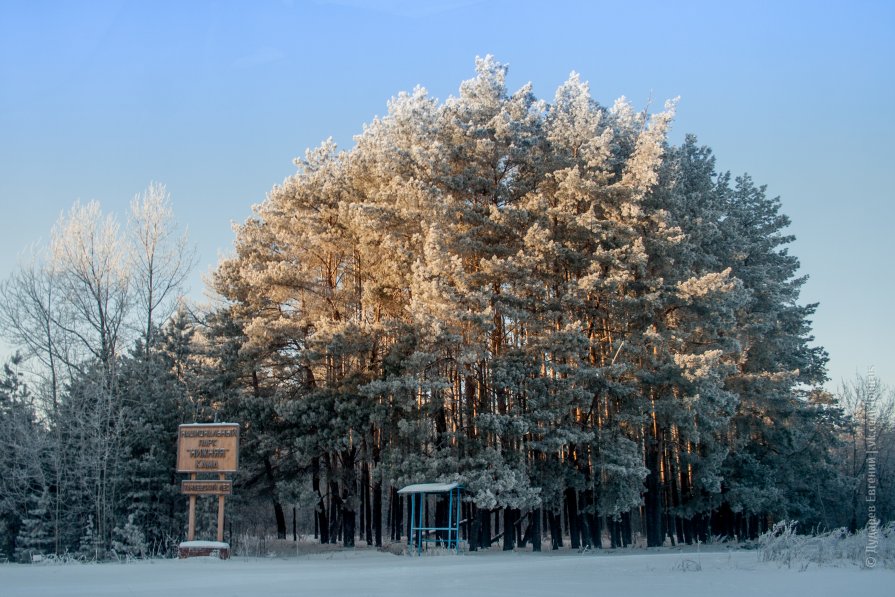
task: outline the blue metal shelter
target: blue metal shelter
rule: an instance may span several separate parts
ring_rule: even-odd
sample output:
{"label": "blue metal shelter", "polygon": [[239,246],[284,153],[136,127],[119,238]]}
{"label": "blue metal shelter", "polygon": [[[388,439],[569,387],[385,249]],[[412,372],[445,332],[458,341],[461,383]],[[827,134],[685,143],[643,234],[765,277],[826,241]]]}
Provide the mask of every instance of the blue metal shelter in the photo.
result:
{"label": "blue metal shelter", "polygon": [[[423,543],[444,543],[448,549],[453,549],[459,554],[459,532],[461,505],[460,494],[462,487],[459,483],[429,483],[409,485],[399,490],[398,494],[409,496],[411,504],[411,522],[409,531],[410,547],[416,546],[417,554],[421,554]],[[447,526],[442,527],[426,525],[424,516],[426,499],[429,494],[447,494],[448,500],[448,515]],[[446,531],[446,536],[438,537],[438,531]]]}

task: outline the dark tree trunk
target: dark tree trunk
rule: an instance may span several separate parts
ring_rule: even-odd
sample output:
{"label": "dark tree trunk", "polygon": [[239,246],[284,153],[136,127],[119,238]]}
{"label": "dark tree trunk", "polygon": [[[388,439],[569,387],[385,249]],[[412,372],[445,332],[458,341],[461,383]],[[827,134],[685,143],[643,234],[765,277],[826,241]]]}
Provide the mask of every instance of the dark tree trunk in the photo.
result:
{"label": "dark tree trunk", "polygon": [[532,511],[530,511],[525,516],[521,517],[517,523],[519,530],[521,531],[524,524],[525,529],[518,538],[518,542],[517,543],[518,547],[523,549],[527,547],[528,542],[531,541],[532,535],[532,529],[533,523],[531,519]]}
{"label": "dark tree trunk", "polygon": [[329,510],[330,514],[329,537],[330,543],[336,544],[341,538],[342,522],[343,514],[338,484],[335,480],[329,481],[330,495],[330,505]]}
{"label": "dark tree trunk", "polygon": [[515,525],[517,518],[517,510],[508,507],[503,509],[503,525],[504,529],[503,540],[503,551],[510,551],[514,549],[516,536],[515,531]]}
{"label": "dark tree trunk", "polygon": [[342,539],[344,547],[355,547],[357,516],[355,508],[356,493],[357,489],[356,466],[357,447],[344,449],[341,455],[341,464],[346,477],[343,487],[341,504],[342,508]]}
{"label": "dark tree trunk", "polygon": [[364,521],[363,527],[364,527],[365,538],[367,545],[373,545],[373,527],[372,514],[371,493],[370,474],[369,463],[365,462],[362,465],[362,492],[363,506],[361,515]]}
{"label": "dark tree trunk", "polygon": [[330,543],[329,523],[324,501],[321,496],[316,512],[316,520],[319,526],[319,536],[321,544],[325,544]]}
{"label": "dark tree trunk", "polygon": [[297,508],[293,505],[292,512],[292,519],[293,541],[297,543]]}
{"label": "dark tree trunk", "polygon": [[278,539],[286,539],[287,532],[285,515],[281,504],[277,498],[276,491],[276,485],[270,460],[268,456],[264,457],[265,472],[268,483],[268,487],[273,505],[276,523]]}
{"label": "dark tree trunk", "polygon": [[632,535],[631,516],[630,512],[625,512],[621,514],[622,538],[623,546],[626,547],[632,544]]}
{"label": "dark tree trunk", "polygon": [[610,528],[610,532],[611,546],[614,549],[622,546],[621,531],[619,522],[613,518],[609,523]]}
{"label": "dark tree trunk", "polygon": [[480,542],[481,526],[478,509],[476,508],[474,504],[470,504],[469,507],[467,519],[469,521],[467,525],[467,540],[469,548],[469,551],[477,551],[481,544]]}
{"label": "dark tree trunk", "polygon": [[758,530],[758,521],[756,516],[752,514],[749,514],[747,524],[748,522],[748,536],[749,540],[756,540],[758,537],[757,528]]}
{"label": "dark tree trunk", "polygon": [[582,543],[587,548],[592,548],[599,543],[599,526],[593,511],[594,495],[592,489],[588,489],[579,493],[579,504],[581,527]]}
{"label": "dark tree trunk", "polygon": [[479,510],[480,524],[480,546],[484,548],[490,548],[492,535],[491,526],[491,510]]}
{"label": "dark tree trunk", "polygon": [[[710,515],[714,529],[715,527],[719,532],[729,538],[733,539],[735,534],[732,528],[732,512],[725,501],[718,509],[712,511]],[[695,516],[693,522],[693,530],[694,540],[696,539],[698,531]],[[728,521],[728,513],[730,520]]]}
{"label": "dark tree trunk", "polygon": [[[410,518],[414,514],[418,517],[420,512],[413,512],[414,509],[412,503],[409,503],[406,508],[406,517],[407,539],[409,545],[412,540],[412,530],[414,521]],[[408,496],[408,500],[412,500],[415,499],[414,496]],[[402,521],[405,519],[402,515]]]}
{"label": "dark tree trunk", "polygon": [[374,543],[376,547],[382,547],[382,483],[377,479],[373,485],[372,513],[373,519],[372,523],[374,534]]}
{"label": "dark tree trunk", "polygon": [[595,512],[590,512],[586,515],[588,520],[588,524],[591,536],[591,546],[596,549],[602,549],[602,532],[601,525],[602,517],[598,516]]}
{"label": "dark tree trunk", "polygon": [[390,541],[400,541],[401,537],[397,535],[398,524],[397,515],[398,497],[394,486],[390,485],[389,487],[388,512],[387,519]]}
{"label": "dark tree trunk", "polygon": [[359,496],[359,507],[358,511],[359,521],[359,527],[362,540],[364,537],[364,532],[366,527],[367,501],[369,497],[366,491],[365,476],[364,465],[362,462],[361,467],[361,474],[358,482],[358,486],[354,487],[354,492]]}
{"label": "dark tree trunk", "polygon": [[579,514],[577,500],[577,491],[572,488],[567,488],[565,492],[566,503],[569,525],[569,530],[571,545],[572,549],[580,549],[580,535]]}
{"label": "dark tree trunk", "polygon": [[341,531],[343,547],[355,547],[356,522],[356,512],[350,505],[351,499],[346,488],[343,492],[341,503],[341,523]]}
{"label": "dark tree trunk", "polygon": [[[447,516],[448,504],[442,495],[437,495],[435,503],[435,527],[442,528],[447,526]],[[436,544],[438,546],[443,546],[446,538],[446,533],[440,530],[435,532],[435,539],[438,540]]]}
{"label": "dark tree trunk", "polygon": [[393,514],[391,523],[392,525],[392,540],[398,542],[402,541],[403,533],[403,524],[404,520],[403,513],[403,499],[397,492],[397,488],[392,485],[391,492],[391,497],[390,501],[392,505]]}
{"label": "dark tree trunk", "polygon": [[356,511],[345,508],[343,512],[343,522],[342,526],[343,546],[346,547],[355,547],[356,519]]}
{"label": "dark tree trunk", "polygon": [[663,545],[662,510],[662,492],[659,467],[660,459],[659,443],[657,438],[648,438],[647,445],[646,466],[649,471],[646,481],[646,492],[644,496],[645,520],[648,547],[659,547]]}
{"label": "dark tree trunk", "polygon": [[537,552],[541,552],[541,522],[542,518],[541,513],[541,509],[537,507],[532,513],[530,523],[532,551]]}
{"label": "dark tree trunk", "polygon": [[707,543],[710,532],[711,526],[709,517],[705,515],[699,515],[697,519],[697,537],[699,541],[703,543]]}
{"label": "dark tree trunk", "polygon": [[319,537],[322,544],[329,543],[329,531],[325,501],[320,489],[320,481],[319,458],[312,459],[312,489],[317,496],[318,500],[315,509],[315,538]]}
{"label": "dark tree trunk", "polygon": [[[373,482],[372,511],[372,523],[374,538],[375,547],[382,547],[382,490],[381,475],[378,475]],[[373,464],[374,468],[378,466],[380,459],[380,447],[378,439],[378,435],[375,431],[372,450]]]}
{"label": "dark tree trunk", "polygon": [[277,528],[277,535],[278,539],[286,539],[286,532],[287,532],[285,515],[281,504],[276,500],[273,502]]}
{"label": "dark tree trunk", "polygon": [[672,450],[668,450],[665,461],[668,474],[667,492],[666,501],[672,506],[668,509],[667,528],[672,536],[672,544],[680,544],[685,542],[682,517],[676,513],[681,511],[683,494],[682,489],[679,484],[681,477],[680,465]]}
{"label": "dark tree trunk", "polygon": [[551,549],[556,550],[563,547],[563,540],[561,522],[561,515],[558,513],[551,510],[547,513],[551,537]]}

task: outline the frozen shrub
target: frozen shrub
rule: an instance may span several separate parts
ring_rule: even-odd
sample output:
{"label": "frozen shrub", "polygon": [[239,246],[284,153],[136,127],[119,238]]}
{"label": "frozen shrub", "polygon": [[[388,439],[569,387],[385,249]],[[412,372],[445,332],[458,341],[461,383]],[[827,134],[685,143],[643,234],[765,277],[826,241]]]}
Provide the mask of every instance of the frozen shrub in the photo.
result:
{"label": "frozen shrub", "polygon": [[801,534],[797,532],[797,521],[782,521],[775,524],[773,528],[759,538],[760,560],[777,562],[788,567],[795,564],[804,570],[809,564],[824,565],[838,565],[849,564],[871,567],[895,568],[895,523],[873,529],[868,527],[860,530],[854,534],[843,528],[812,534]]}
{"label": "frozen shrub", "polygon": [[134,515],[130,514],[124,528],[115,527],[113,530],[113,537],[112,548],[119,557],[123,556],[129,559],[134,558],[145,558],[148,553],[148,548],[144,534],[140,528],[134,522]]}

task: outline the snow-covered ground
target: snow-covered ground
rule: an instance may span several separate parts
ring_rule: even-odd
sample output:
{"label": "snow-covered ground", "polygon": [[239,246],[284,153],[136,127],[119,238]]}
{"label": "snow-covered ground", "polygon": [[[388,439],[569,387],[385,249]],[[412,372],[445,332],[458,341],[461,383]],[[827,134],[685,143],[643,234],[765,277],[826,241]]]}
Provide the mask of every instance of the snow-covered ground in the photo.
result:
{"label": "snow-covered ground", "polygon": [[664,552],[633,551],[578,553],[567,552],[519,553],[490,552],[409,557],[363,549],[352,552],[334,552],[287,558],[234,558],[228,561],[205,558],[141,561],[132,563],[0,565],[0,597],[35,596],[157,596],[177,595],[252,596],[376,596],[401,597],[415,595],[435,596],[479,595],[492,597],[621,595],[625,597],[762,596],[773,595],[815,597],[829,596],[846,597],[895,595],[895,570],[869,570],[846,564],[838,567],[782,567],[776,563],[760,563],[756,551]]}

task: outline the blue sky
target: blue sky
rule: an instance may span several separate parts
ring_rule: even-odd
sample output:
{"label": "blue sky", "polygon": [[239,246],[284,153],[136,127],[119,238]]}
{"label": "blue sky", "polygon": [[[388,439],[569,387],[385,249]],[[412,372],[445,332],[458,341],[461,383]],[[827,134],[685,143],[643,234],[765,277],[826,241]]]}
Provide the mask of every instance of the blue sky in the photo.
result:
{"label": "blue sky", "polygon": [[895,94],[895,1],[620,2],[423,0],[364,0],[237,2],[164,2],[3,0],[0,13],[0,279],[9,276],[27,245],[47,239],[52,223],[76,200],[99,200],[105,209],[124,217],[129,201],[152,181],[165,182],[174,199],[175,212],[199,248],[200,265],[192,284],[192,296],[202,296],[201,278],[232,245],[231,222],[244,220],[269,189],[294,171],[292,159],[330,136],[346,148],[365,123],[385,112],[389,97],[420,84],[441,100],[457,92],[460,81],[472,76],[475,55],[491,54],[508,65],[511,90],[531,81],[537,96],[547,100],[573,69],[590,82],[592,94],[604,105],[625,94],[637,107],[681,96],[671,141],[693,132],[715,151],[720,169],[749,173],[781,199],[797,239],[792,248],[810,278],[803,293],[804,302],[821,302],[814,324],[816,340],[830,352],[830,388],[873,365],[884,382],[895,383],[892,316],[895,195],[890,179],[895,168],[893,98]]}

